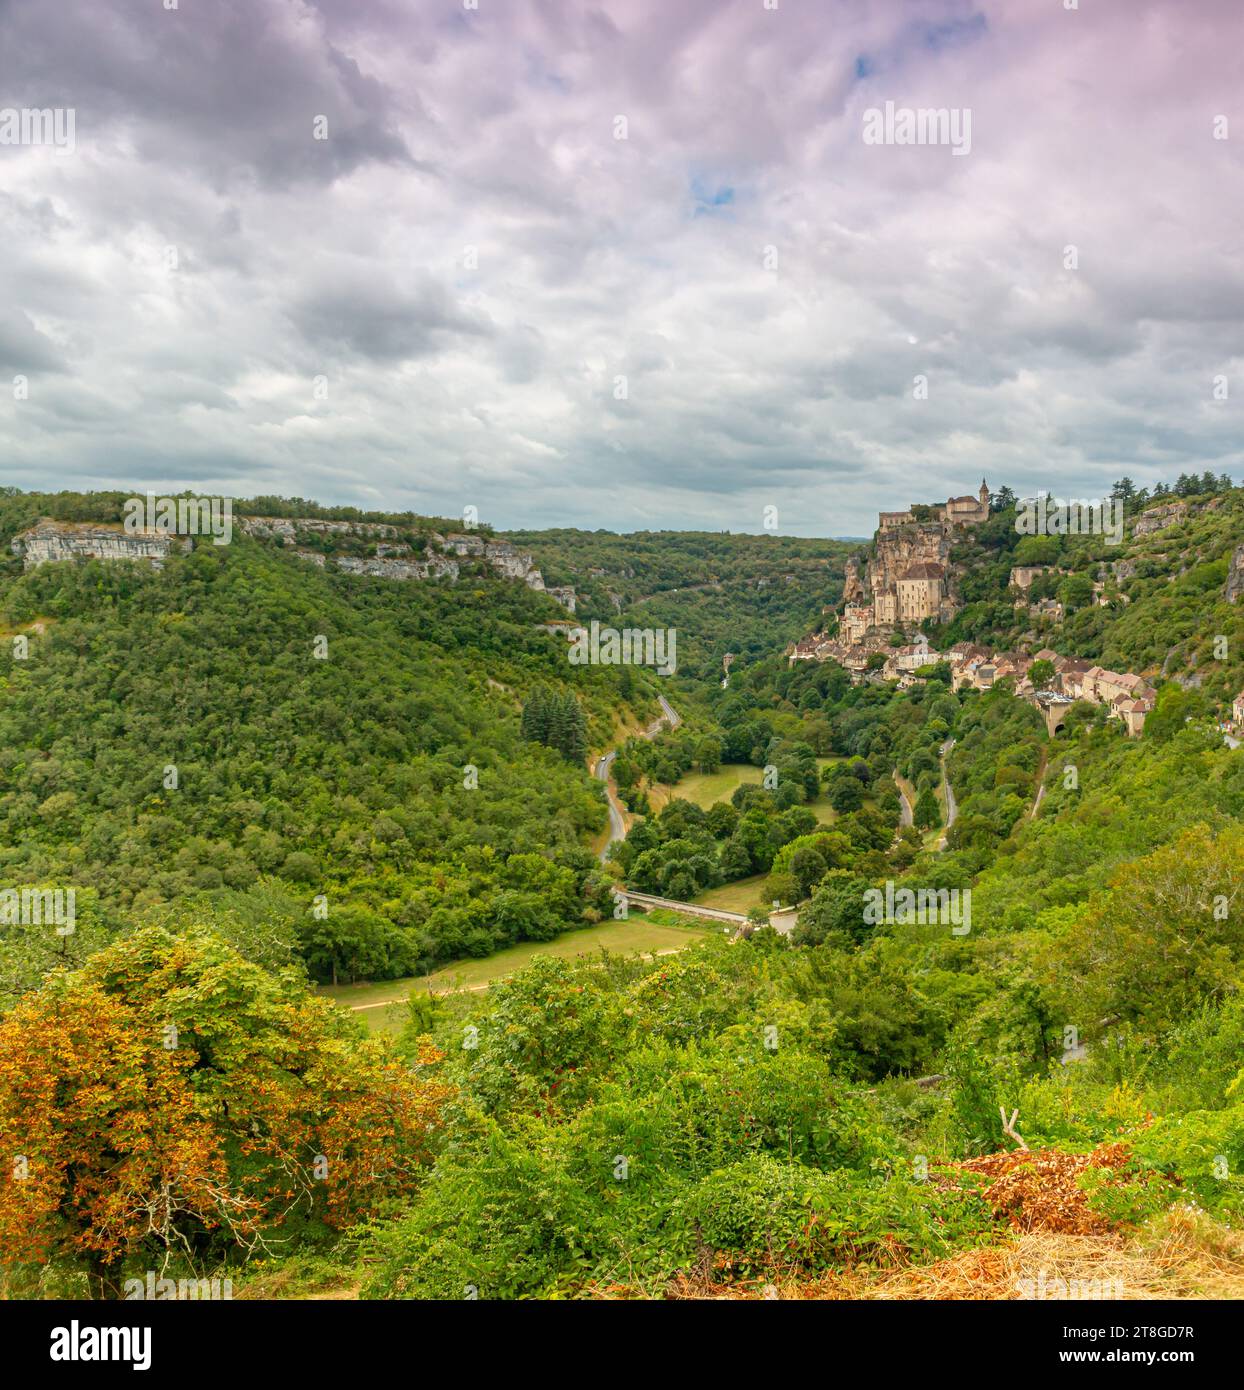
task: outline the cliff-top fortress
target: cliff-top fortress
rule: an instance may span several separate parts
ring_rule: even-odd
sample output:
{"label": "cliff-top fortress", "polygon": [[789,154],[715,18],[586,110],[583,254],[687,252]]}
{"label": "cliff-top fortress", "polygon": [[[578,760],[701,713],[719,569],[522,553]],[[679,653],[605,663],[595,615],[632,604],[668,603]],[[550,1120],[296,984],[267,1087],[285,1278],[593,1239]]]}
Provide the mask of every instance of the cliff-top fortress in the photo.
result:
{"label": "cliff-top fortress", "polygon": [[975,526],[989,519],[991,494],[984,479],[977,496],[950,497],[944,504],[880,513],[870,557],[862,564],[856,556],[846,562],[843,612],[840,622],[840,636],[848,643],[858,642],[869,629],[910,628],[929,618],[948,622],[958,610],[948,562],[956,528]]}

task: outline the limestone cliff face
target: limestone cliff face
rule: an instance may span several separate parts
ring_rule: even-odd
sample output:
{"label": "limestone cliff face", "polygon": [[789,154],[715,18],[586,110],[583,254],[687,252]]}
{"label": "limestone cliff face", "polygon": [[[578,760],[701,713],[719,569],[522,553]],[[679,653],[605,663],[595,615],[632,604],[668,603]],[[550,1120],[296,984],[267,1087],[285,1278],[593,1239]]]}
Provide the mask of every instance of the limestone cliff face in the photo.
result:
{"label": "limestone cliff face", "polygon": [[[455,582],[460,576],[460,559],[482,560],[502,577],[521,582],[538,591],[546,591],[543,576],[534,563],[532,555],[507,542],[472,533],[429,534],[427,550],[417,557],[408,545],[396,540],[400,529],[390,524],[298,518],[241,517],[239,524],[245,534],[263,539],[272,539],[323,566],[325,558],[317,552],[296,548],[309,534],[354,537],[376,542],[376,556],[332,556],[333,565],[345,573],[399,580],[447,578]],[[573,614],[577,600],[573,587],[567,586],[547,590],[551,597]]]}
{"label": "limestone cliff face", "polygon": [[1244,593],[1244,543],[1234,550],[1226,583],[1225,596],[1228,602],[1235,603]]}
{"label": "limestone cliff face", "polygon": [[191,540],[155,531],[142,530],[130,533],[117,526],[45,521],[14,537],[10,550],[23,558],[24,568],[28,570],[51,561],[98,559],[105,560],[136,560],[148,562],[159,570],[174,544],[184,551],[191,549]]}
{"label": "limestone cliff face", "polygon": [[531,588],[544,589],[543,577],[535,566],[530,553],[520,551],[510,543],[490,541],[485,544],[484,557],[488,563],[505,577],[526,582]]}
{"label": "limestone cliff face", "polygon": [[860,574],[860,563],[854,556],[845,561],[843,599],[844,603],[858,602],[864,595],[864,587]]}
{"label": "limestone cliff face", "polygon": [[324,535],[349,535],[372,539],[379,537],[395,537],[398,533],[397,528],[389,524],[301,518],[244,517],[238,523],[245,534],[257,537],[278,539],[285,545],[294,546],[300,532]]}
{"label": "limestone cliff face", "polygon": [[573,615],[576,611],[577,601],[577,596],[573,586],[550,586],[545,588],[547,594],[564,607]]}
{"label": "limestone cliff face", "polygon": [[868,565],[867,585],[873,594],[896,588],[899,578],[913,565],[932,563],[948,566],[952,539],[940,523],[911,523],[900,528],[878,533],[875,542],[875,552]]}
{"label": "limestone cliff face", "polygon": [[461,557],[482,559],[504,577],[524,582],[534,589],[543,590],[545,586],[541,572],[535,567],[531,553],[520,551],[509,542],[491,540],[475,534],[452,534],[443,539],[444,548]]}
{"label": "limestone cliff face", "polygon": [[[417,555],[408,544],[397,540],[400,528],[386,523],[298,518],[239,517],[240,531],[251,537],[275,541],[323,569],[329,560],[343,573],[399,580],[459,579],[459,557],[480,558],[501,576],[524,583],[535,590],[545,591],[544,580],[531,555],[506,542],[473,535],[430,536],[426,551]],[[22,556],[27,570],[50,561],[71,559],[142,560],[159,569],[173,546],[189,552],[191,540],[157,531],[128,532],[119,526],[44,521],[13,539],[12,552]],[[326,535],[358,538],[376,542],[376,556],[325,556],[322,552],[304,547],[309,537]],[[547,590],[553,598],[573,614],[577,602],[574,588],[567,586]]]}
{"label": "limestone cliff face", "polygon": [[460,574],[457,562],[440,555],[430,555],[426,561],[400,559],[381,557],[335,557],[335,565],[345,573],[393,579],[424,579],[446,577],[456,580]]}

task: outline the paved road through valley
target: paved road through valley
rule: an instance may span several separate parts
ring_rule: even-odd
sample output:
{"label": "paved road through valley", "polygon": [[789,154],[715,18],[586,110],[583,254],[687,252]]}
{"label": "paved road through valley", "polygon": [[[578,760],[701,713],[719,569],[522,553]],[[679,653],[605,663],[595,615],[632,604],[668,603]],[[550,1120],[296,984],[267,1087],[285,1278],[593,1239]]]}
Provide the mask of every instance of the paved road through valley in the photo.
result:
{"label": "paved road through valley", "polygon": [[599,853],[600,862],[605,862],[608,856],[610,846],[613,842],[625,839],[626,827],[622,808],[610,783],[610,768],[618,750],[611,750],[599,758],[595,767],[595,776],[604,783],[609,810],[610,832],[609,840]]}
{"label": "paved road through valley", "polygon": [[[610,838],[597,856],[602,864],[608,859],[611,844],[626,837],[626,828],[623,809],[610,782],[610,770],[617,753],[616,748],[602,755],[595,764],[594,775],[604,783],[609,810],[610,826]],[[645,736],[652,739],[666,723],[672,730],[683,721],[664,696],[657,696],[663,712],[663,716],[652,723]]]}

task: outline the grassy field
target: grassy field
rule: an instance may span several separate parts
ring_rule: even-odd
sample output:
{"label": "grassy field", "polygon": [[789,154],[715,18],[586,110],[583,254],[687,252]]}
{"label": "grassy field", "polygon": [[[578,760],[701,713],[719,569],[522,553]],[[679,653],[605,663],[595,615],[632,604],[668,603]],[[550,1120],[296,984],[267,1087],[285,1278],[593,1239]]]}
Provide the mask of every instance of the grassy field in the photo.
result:
{"label": "grassy field", "polygon": [[698,904],[723,910],[745,913],[753,906],[770,905],[761,898],[761,891],[769,875],[763,873],[750,876],[706,891],[694,900]]}
{"label": "grassy field", "polygon": [[[745,784],[760,784],[764,770],[751,765],[739,764],[726,764],[714,773],[691,772],[673,787],[659,784],[650,789],[650,800],[654,811],[658,811],[672,799],[676,798],[690,801],[706,810],[719,801],[728,802],[736,788]],[[835,813],[823,794],[808,804],[821,824],[833,822]],[[833,757],[817,758],[818,770],[842,760]]]}
{"label": "grassy field", "polygon": [[720,800],[728,802],[736,787],[746,784],[760,784],[764,770],[750,765],[727,764],[714,773],[690,772],[672,788],[662,786],[663,802],[675,797],[690,801],[704,809],[708,808]]}
{"label": "grassy field", "polygon": [[567,958],[596,954],[602,947],[615,954],[656,953],[682,949],[707,934],[711,927],[696,925],[666,925],[648,921],[639,914],[624,922],[612,922],[567,933],[549,942],[524,943],[481,959],[464,960],[427,975],[376,983],[319,987],[318,993],[345,1007],[358,1009],[371,1032],[397,1032],[401,1026],[401,1007],[414,991],[450,992],[481,990],[492,982],[525,968],[537,955]]}

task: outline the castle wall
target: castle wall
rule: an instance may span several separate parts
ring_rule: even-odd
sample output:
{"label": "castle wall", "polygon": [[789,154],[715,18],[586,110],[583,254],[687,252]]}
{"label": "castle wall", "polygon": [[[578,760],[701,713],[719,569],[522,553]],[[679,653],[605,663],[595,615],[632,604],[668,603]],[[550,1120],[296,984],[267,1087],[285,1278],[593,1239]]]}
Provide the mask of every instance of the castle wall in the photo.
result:
{"label": "castle wall", "polygon": [[[846,563],[844,586],[844,603],[871,602],[873,623],[880,627],[917,622],[930,617],[944,621],[954,616],[956,605],[951,587],[949,559],[955,528],[983,523],[989,517],[989,491],[983,479],[979,495],[956,497],[926,509],[932,520],[915,521],[913,510],[880,513],[870,555],[862,571],[854,557]],[[916,566],[938,565],[943,575],[908,574]],[[859,622],[853,619],[849,625],[855,631]]]}

